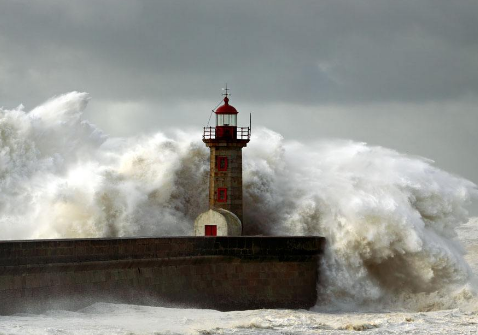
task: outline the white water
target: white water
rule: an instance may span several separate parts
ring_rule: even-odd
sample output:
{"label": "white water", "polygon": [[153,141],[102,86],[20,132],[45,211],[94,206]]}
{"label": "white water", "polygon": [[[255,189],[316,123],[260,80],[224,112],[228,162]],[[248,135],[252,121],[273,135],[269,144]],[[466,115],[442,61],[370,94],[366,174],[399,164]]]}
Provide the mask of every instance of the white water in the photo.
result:
{"label": "white water", "polygon": [[[287,141],[271,130],[257,129],[244,153],[245,221],[248,234],[323,235],[328,239],[328,252],[322,265],[324,283],[320,286],[322,299],[314,312],[265,310],[227,313],[124,305],[98,304],[78,312],[52,312],[38,316],[16,316],[0,318],[0,332],[18,334],[91,334],[114,333],[121,334],[213,332],[266,333],[280,331],[296,333],[341,332],[348,328],[374,328],[376,332],[414,330],[421,334],[426,329],[468,330],[477,320],[474,276],[463,255],[466,250],[456,237],[457,228],[468,220],[464,207],[477,194],[476,185],[437,169],[432,162],[422,158],[403,155],[392,150],[349,141],[326,140],[307,144]],[[51,100],[27,113],[21,109],[0,111],[0,239],[115,236],[140,236],[187,235],[191,233],[192,221],[207,206],[207,185],[208,153],[198,134],[178,133],[170,139],[162,134],[132,138],[109,138],[93,125],[82,119],[81,115],[88,102],[87,94],[74,92]],[[476,222],[460,227],[467,230],[464,242],[470,253],[470,265],[478,264],[474,243],[478,242]],[[349,313],[359,311],[381,311],[385,309],[394,313]]]}

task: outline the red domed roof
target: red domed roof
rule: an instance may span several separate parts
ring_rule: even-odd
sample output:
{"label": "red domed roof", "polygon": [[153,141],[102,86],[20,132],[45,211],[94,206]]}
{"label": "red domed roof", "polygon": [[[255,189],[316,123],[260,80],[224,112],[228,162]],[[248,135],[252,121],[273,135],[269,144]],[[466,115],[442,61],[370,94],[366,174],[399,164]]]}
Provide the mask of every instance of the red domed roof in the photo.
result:
{"label": "red domed roof", "polygon": [[228,104],[229,100],[227,96],[224,99],[224,105],[223,105],[216,109],[215,113],[218,114],[238,114],[237,110],[232,106]]}

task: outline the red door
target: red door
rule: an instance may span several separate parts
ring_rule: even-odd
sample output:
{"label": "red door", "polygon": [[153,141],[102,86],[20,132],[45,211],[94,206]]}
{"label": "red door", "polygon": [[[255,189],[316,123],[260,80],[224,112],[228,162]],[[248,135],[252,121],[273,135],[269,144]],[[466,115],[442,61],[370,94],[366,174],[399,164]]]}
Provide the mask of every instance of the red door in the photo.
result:
{"label": "red door", "polygon": [[217,226],[215,225],[205,225],[205,236],[217,236]]}

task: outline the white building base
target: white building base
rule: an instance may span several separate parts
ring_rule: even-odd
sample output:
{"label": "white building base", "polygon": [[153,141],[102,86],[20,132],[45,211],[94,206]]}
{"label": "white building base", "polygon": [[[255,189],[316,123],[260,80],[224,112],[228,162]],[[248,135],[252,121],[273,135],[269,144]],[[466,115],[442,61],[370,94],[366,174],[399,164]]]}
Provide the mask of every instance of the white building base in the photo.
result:
{"label": "white building base", "polygon": [[194,228],[195,236],[242,236],[242,224],[239,218],[233,213],[224,209],[211,209],[202,213],[197,217],[194,223]]}

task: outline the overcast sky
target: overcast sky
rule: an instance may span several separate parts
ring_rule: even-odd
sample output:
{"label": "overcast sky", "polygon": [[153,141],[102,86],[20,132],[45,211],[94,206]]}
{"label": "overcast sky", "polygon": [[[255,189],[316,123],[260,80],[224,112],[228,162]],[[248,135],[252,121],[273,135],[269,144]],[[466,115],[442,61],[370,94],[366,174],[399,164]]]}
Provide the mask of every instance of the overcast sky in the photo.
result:
{"label": "overcast sky", "polygon": [[134,1],[130,0],[10,1],[0,0],[0,106],[11,108],[23,103],[28,110],[50,97],[74,90],[88,92],[93,96],[86,116],[111,135],[118,136],[178,128],[199,129],[206,124],[210,111],[220,100],[221,89],[226,81],[232,90],[231,104],[239,110],[240,123],[247,123],[247,114],[252,111],[255,125],[262,125],[282,133],[286,138],[308,141],[324,138],[347,138],[430,158],[442,168],[478,183],[478,0],[414,0],[246,1],[209,0]]}

